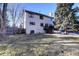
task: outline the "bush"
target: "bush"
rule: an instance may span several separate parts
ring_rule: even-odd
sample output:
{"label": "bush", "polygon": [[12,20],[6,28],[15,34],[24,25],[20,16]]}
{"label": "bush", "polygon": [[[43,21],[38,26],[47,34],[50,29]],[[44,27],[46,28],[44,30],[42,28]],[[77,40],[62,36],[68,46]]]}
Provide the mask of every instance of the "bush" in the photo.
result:
{"label": "bush", "polygon": [[25,34],[26,32],[26,30],[22,28],[19,28],[17,32],[15,33],[18,34]]}

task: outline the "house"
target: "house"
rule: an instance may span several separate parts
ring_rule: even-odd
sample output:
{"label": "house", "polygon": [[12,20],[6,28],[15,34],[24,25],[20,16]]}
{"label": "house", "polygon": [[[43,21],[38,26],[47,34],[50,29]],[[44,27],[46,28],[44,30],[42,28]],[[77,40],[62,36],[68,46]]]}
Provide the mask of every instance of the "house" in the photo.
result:
{"label": "house", "polygon": [[53,26],[53,17],[39,13],[26,10],[24,10],[23,18],[24,16],[23,22],[25,23],[22,23],[22,27],[26,30],[26,34],[32,34],[35,33],[33,34],[41,33],[45,33],[44,27],[47,25],[48,26]]}

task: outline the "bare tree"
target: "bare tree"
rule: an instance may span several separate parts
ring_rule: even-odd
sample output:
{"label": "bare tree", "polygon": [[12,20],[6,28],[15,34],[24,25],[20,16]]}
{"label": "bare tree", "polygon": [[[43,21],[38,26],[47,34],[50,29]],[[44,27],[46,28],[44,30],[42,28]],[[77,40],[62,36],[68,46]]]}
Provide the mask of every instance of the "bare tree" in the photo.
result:
{"label": "bare tree", "polygon": [[23,14],[22,10],[18,9],[20,8],[18,4],[17,5],[9,9],[10,13],[10,14],[12,21],[13,25],[12,23],[13,31],[13,33],[15,33],[15,29],[17,25],[18,24],[22,21],[20,21],[21,19]]}
{"label": "bare tree", "polygon": [[6,19],[7,13],[6,14],[7,10],[7,5],[9,4],[6,3],[1,4],[3,5],[2,8],[2,10],[0,10],[0,17],[1,23],[1,27],[0,31],[3,33],[0,34],[5,34],[6,32],[6,25],[7,17]]}

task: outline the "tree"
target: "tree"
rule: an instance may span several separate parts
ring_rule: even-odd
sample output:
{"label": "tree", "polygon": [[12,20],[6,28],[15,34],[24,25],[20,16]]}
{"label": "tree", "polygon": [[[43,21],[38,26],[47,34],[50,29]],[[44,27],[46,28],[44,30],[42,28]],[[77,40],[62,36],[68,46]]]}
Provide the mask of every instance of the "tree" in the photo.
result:
{"label": "tree", "polygon": [[19,23],[19,26],[22,21],[21,17],[22,18],[23,17],[23,13],[22,9],[20,10],[19,4],[15,4],[17,5],[14,5],[10,8],[9,8],[8,12],[9,10],[9,17],[11,17],[12,21],[10,21],[14,24],[12,24],[13,30],[14,35],[15,33],[15,29]]}
{"label": "tree", "polygon": [[54,28],[55,27],[51,25],[47,26],[49,25],[47,23],[43,28],[46,33],[53,33],[53,31],[52,31]]}
{"label": "tree", "polygon": [[3,4],[0,4],[0,30],[1,28],[1,24],[2,16],[1,5]]}
{"label": "tree", "polygon": [[75,27],[77,26],[76,23],[77,25],[76,20],[77,20],[76,17],[76,12],[78,12],[79,11],[79,7],[78,9],[77,7],[73,9],[72,6],[73,8],[74,3],[59,3],[58,5],[57,3],[57,8],[55,14],[56,25],[55,28],[57,28],[59,30],[65,30],[65,31],[69,30],[69,28],[74,31],[76,31],[77,28]]}
{"label": "tree", "polygon": [[0,5],[4,5],[1,7],[4,9],[0,10],[0,19],[1,23],[0,26],[1,24],[1,29],[0,30],[2,33],[0,34],[5,34],[6,33],[6,29],[7,17],[7,5],[9,4],[6,3],[4,3]]}

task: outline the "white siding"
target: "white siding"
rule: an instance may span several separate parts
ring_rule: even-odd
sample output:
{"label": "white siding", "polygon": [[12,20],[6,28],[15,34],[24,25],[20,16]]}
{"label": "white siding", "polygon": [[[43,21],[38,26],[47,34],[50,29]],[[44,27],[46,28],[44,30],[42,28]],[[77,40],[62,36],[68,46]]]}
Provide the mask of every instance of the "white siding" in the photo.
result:
{"label": "white siding", "polygon": [[[45,23],[50,24],[52,24],[53,23],[51,19],[47,17],[42,16],[45,18],[41,19],[40,20],[40,15],[34,15],[36,14],[32,15],[35,17],[31,18],[29,17],[29,13],[25,13],[24,16],[24,28],[26,28],[26,34],[30,34],[30,31],[33,30],[36,32],[34,33],[44,33],[43,27],[39,25],[41,24],[39,23],[43,23],[45,26]],[[30,25],[30,22],[35,22],[35,25]]]}
{"label": "white siding", "polygon": [[25,12],[23,16],[24,16],[24,26],[23,24],[24,28],[25,30],[26,28],[26,21],[27,19],[26,18],[27,16]]}

